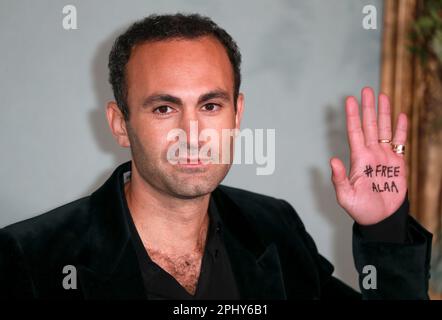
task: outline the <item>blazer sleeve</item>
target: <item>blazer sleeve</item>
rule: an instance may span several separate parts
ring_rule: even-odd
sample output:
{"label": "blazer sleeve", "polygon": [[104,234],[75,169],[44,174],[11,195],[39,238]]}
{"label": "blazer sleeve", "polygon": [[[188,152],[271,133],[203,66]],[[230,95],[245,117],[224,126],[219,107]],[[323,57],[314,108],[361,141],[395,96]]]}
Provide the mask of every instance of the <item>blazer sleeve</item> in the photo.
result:
{"label": "blazer sleeve", "polygon": [[34,288],[27,264],[26,264],[23,253],[19,244],[5,229],[0,229],[0,299],[33,298],[34,294]]}
{"label": "blazer sleeve", "polygon": [[[368,241],[361,234],[357,225],[353,224],[353,254],[356,268],[359,274],[359,283],[363,299],[413,299],[417,300],[428,299],[428,284],[430,276],[430,267],[432,235],[410,216],[408,216],[407,229],[407,241],[402,243]],[[370,275],[372,279],[368,278]]]}
{"label": "blazer sleeve", "polygon": [[[407,219],[407,243],[392,243],[384,241],[370,241],[360,234],[360,230],[355,223],[353,229],[353,255],[356,269],[359,274],[360,293],[333,276],[333,265],[319,253],[313,239],[305,229],[302,222],[290,205],[286,202],[286,206],[297,220],[297,224],[301,226],[299,230],[305,244],[316,261],[321,287],[320,299],[326,300],[331,299],[371,299],[375,300],[384,299],[428,299],[428,281],[430,277],[430,266],[432,235],[416,222],[410,215]],[[370,275],[376,279],[374,283],[367,280]],[[370,266],[374,266],[376,275],[372,273],[373,268]],[[368,287],[365,282],[369,283]]]}

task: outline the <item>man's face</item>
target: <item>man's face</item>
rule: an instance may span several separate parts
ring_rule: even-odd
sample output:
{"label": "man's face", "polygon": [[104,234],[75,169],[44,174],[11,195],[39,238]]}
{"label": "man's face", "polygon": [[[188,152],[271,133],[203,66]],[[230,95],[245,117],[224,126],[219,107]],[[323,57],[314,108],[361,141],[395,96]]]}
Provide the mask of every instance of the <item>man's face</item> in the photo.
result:
{"label": "man's face", "polygon": [[[232,67],[224,47],[214,37],[201,37],[191,40],[171,40],[146,43],[134,47],[126,70],[126,78],[128,89],[128,102],[130,116],[126,126],[133,159],[138,172],[145,182],[158,190],[180,198],[191,198],[207,194],[214,190],[226,175],[231,163],[205,164],[198,163],[192,165],[181,163],[189,158],[195,162],[195,153],[189,153],[193,149],[200,149],[206,142],[192,139],[191,126],[197,123],[198,129],[197,134],[206,129],[212,129],[219,133],[219,145],[222,146],[222,129],[232,129],[239,128],[242,112],[243,96],[239,96],[237,113],[234,104],[234,80]],[[177,154],[182,158],[179,164],[173,164],[168,159],[168,151],[176,141],[168,141],[168,133],[177,128],[186,132],[187,138],[184,142],[188,154]],[[233,146],[227,150],[220,150],[220,158],[223,152],[233,152]],[[219,150],[212,150],[215,154]]]}

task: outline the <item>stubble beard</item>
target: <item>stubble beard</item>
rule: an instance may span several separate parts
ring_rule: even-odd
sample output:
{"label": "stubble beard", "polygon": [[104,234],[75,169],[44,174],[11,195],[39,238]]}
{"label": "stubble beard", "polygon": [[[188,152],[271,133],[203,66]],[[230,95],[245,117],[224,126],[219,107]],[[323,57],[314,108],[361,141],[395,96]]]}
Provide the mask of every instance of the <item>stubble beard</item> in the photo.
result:
{"label": "stubble beard", "polygon": [[212,193],[225,177],[230,169],[231,164],[211,164],[206,167],[185,168],[173,165],[165,159],[152,157],[147,151],[136,134],[134,133],[132,128],[127,124],[127,130],[131,146],[131,155],[139,174],[146,183],[161,192],[166,193],[174,197],[184,199],[190,199],[200,197]]}

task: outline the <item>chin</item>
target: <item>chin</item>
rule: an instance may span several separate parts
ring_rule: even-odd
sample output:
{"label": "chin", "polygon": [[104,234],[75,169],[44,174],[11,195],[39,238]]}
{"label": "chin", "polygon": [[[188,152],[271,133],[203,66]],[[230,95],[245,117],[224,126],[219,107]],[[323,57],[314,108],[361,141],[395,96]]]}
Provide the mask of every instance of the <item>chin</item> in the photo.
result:
{"label": "chin", "polygon": [[205,175],[197,176],[196,175],[189,177],[177,177],[172,181],[168,181],[167,185],[172,194],[173,194],[180,198],[194,198],[203,196],[208,194],[212,192],[218,186],[222,179],[214,179],[216,175]]}
{"label": "chin", "polygon": [[212,192],[217,186],[217,185],[213,187],[207,185],[199,185],[201,184],[191,185],[187,184],[187,185],[180,187],[176,185],[172,188],[172,192],[177,198],[190,199],[200,197],[208,194]]}

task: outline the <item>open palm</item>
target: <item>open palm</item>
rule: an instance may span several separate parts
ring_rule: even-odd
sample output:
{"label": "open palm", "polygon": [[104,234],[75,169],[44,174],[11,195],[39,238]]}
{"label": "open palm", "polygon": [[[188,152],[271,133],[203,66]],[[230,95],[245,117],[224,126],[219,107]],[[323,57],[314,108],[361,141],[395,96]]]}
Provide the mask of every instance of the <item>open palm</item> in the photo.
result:
{"label": "open palm", "polygon": [[[355,97],[349,97],[346,101],[346,110],[347,130],[350,149],[350,172],[348,177],[345,166],[339,158],[332,158],[330,162],[332,170],[332,179],[335,189],[338,202],[355,221],[362,225],[370,225],[380,222],[395,212],[403,202],[407,191],[406,168],[403,155],[394,152],[391,144],[384,141],[391,141],[392,136],[391,121],[391,110],[388,97],[383,94],[379,95],[378,104],[378,117],[376,117],[375,98],[373,90],[365,87],[362,91],[362,126],[359,114],[359,106]],[[407,130],[407,116],[401,113],[398,118],[395,134],[391,143],[405,145]]]}

